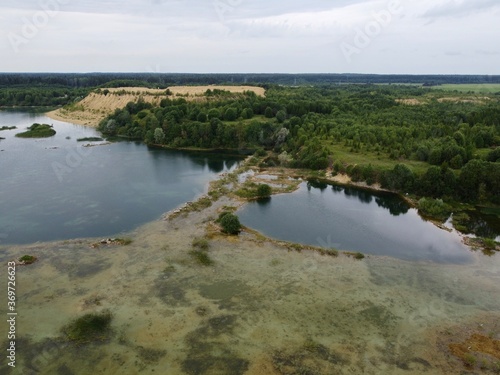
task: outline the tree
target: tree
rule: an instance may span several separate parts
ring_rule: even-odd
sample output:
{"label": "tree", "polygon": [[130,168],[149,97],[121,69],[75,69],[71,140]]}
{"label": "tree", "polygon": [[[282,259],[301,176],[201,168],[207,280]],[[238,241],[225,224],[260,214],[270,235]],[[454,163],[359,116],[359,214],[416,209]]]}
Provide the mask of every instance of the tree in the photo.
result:
{"label": "tree", "polygon": [[155,143],[160,144],[162,144],[165,138],[165,136],[164,132],[162,128],[156,128],[154,132],[154,137]]}
{"label": "tree", "polygon": [[283,123],[284,122],[286,118],[286,114],[285,111],[281,110],[277,112],[276,117],[276,118],[279,123]]}
{"label": "tree", "polygon": [[245,108],[242,112],[241,116],[245,119],[251,119],[253,116],[253,112],[251,108]]}
{"label": "tree", "polygon": [[234,235],[238,234],[241,230],[241,224],[240,224],[238,216],[235,215],[231,213],[225,213],[220,219],[220,225],[222,226],[223,232]]}
{"label": "tree", "polygon": [[478,199],[479,195],[479,187],[482,181],[484,181],[485,173],[487,162],[479,160],[474,159],[469,162],[461,169],[461,173],[458,181],[461,194],[464,199],[470,201],[474,201]]}
{"label": "tree", "polygon": [[207,117],[206,113],[202,112],[200,112],[197,116],[197,121],[203,123],[207,121]]}
{"label": "tree", "polygon": [[264,114],[266,118],[272,118],[273,116],[273,112],[272,108],[268,107],[266,107]]}
{"label": "tree", "polygon": [[227,121],[235,121],[237,118],[237,110],[234,108],[231,107],[227,109],[224,114],[224,119]]}
{"label": "tree", "polygon": [[385,180],[383,186],[393,190],[400,191],[412,191],[414,183],[415,177],[413,173],[407,165],[401,164],[397,164],[393,169],[385,174]]}
{"label": "tree", "polygon": [[487,156],[487,161],[494,162],[499,162],[500,160],[500,147],[498,147],[494,150],[489,152]]}
{"label": "tree", "polygon": [[209,110],[208,115],[209,120],[211,120],[215,118],[218,119],[220,119],[220,113],[218,109],[214,108],[213,108]]}

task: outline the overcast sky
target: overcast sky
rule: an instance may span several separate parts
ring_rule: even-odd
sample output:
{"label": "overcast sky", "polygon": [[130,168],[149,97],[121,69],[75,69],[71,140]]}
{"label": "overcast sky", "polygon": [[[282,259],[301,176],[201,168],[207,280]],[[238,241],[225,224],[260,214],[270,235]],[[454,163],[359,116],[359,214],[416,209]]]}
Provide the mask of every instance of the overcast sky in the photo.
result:
{"label": "overcast sky", "polygon": [[500,0],[286,0],[4,0],[0,0],[0,72],[153,72],[236,73],[240,72],[273,73],[352,73],[407,74],[500,74]]}

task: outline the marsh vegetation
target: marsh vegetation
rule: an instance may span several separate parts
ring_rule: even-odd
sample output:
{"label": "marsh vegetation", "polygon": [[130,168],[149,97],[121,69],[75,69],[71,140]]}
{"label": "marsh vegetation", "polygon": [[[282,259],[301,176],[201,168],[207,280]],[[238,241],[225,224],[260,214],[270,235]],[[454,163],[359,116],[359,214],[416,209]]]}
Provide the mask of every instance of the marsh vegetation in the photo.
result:
{"label": "marsh vegetation", "polygon": [[29,127],[27,131],[20,133],[18,133],[14,136],[21,138],[45,138],[54,136],[57,132],[54,130],[52,125],[35,123]]}

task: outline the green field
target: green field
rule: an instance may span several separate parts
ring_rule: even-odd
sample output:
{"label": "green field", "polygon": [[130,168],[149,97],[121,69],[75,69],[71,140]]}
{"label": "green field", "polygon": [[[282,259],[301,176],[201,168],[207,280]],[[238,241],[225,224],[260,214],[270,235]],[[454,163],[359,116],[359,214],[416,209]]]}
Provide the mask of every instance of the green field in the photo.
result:
{"label": "green field", "polygon": [[330,147],[331,154],[334,160],[342,162],[343,164],[352,165],[371,165],[380,170],[388,171],[393,169],[397,163],[402,163],[407,165],[415,174],[423,174],[428,169],[429,165],[424,162],[409,160],[403,160],[399,161],[390,159],[385,153],[378,153],[371,151],[352,152],[346,147],[340,143],[337,143]]}
{"label": "green field", "polygon": [[491,94],[500,93],[500,84],[445,84],[443,85],[435,86],[432,88],[449,91],[468,92],[473,92],[478,93]]}

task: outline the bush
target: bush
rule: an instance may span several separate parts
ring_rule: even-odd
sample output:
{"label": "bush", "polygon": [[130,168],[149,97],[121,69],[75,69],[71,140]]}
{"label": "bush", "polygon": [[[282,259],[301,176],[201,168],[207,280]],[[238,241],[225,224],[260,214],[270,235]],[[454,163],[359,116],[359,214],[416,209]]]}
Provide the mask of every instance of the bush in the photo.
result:
{"label": "bush", "polygon": [[269,185],[265,184],[259,184],[257,188],[257,196],[260,198],[267,198],[271,195],[272,191],[271,187]]}
{"label": "bush", "polygon": [[266,151],[262,148],[258,148],[255,152],[255,156],[262,157],[262,156],[266,156],[267,155]]}
{"label": "bush", "polygon": [[235,235],[239,233],[241,229],[241,224],[240,224],[238,216],[235,215],[231,213],[227,212],[227,213],[223,215],[220,219],[220,223],[224,232],[230,234]]}
{"label": "bush", "polygon": [[358,260],[361,260],[365,258],[365,255],[359,252],[358,252],[354,254],[354,258]]}
{"label": "bush", "polygon": [[422,215],[434,218],[441,220],[446,220],[450,216],[451,212],[450,206],[444,203],[442,199],[438,199],[423,198],[418,201],[418,210]]}

